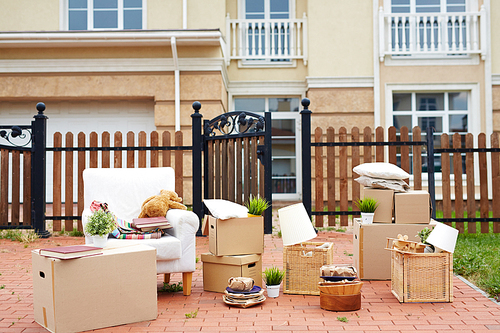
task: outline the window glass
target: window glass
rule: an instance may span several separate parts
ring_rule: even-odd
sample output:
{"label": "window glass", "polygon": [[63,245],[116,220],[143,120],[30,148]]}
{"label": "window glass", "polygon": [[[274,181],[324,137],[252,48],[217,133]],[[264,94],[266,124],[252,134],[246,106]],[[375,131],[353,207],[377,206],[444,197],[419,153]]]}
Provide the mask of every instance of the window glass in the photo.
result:
{"label": "window glass", "polygon": [[427,94],[416,94],[417,108],[418,111],[429,111],[444,110],[444,94],[440,94],[431,93]]}
{"label": "window glass", "polygon": [[94,9],[116,9],[118,8],[118,4],[117,0],[94,0]]}
{"label": "window glass", "polygon": [[465,12],[466,10],[466,6],[465,1],[467,0],[447,0],[447,12]]}
{"label": "window glass", "polygon": [[449,93],[449,109],[452,110],[467,110],[467,103],[468,105],[467,97],[467,93],[465,92],[458,92],[454,93]]}
{"label": "window glass", "polygon": [[428,127],[433,127],[435,130],[435,132],[443,133],[443,126],[442,117],[418,117],[418,125],[421,129],[422,133],[426,131]]}
{"label": "window glass", "polygon": [[264,0],[247,0],[245,4],[245,8],[246,18],[249,19],[264,19]]}
{"label": "window glass", "polygon": [[265,99],[263,98],[239,98],[235,99],[235,111],[240,111],[261,112],[265,112]]}
{"label": "window glass", "polygon": [[142,0],[124,0],[124,8],[142,8]]}
{"label": "window glass", "polygon": [[450,115],[449,118],[449,131],[452,132],[467,132],[468,130],[468,122],[467,115]]}
{"label": "window glass", "polygon": [[94,11],[94,28],[99,29],[105,29],[109,28],[110,29],[117,28],[118,24],[118,12],[116,11]]}
{"label": "window glass", "polygon": [[396,93],[394,94],[393,95],[393,110],[396,111],[411,111],[411,94],[406,94]]}
{"label": "window glass", "polygon": [[72,9],[86,9],[87,7],[87,0],[69,0],[69,8]]}
{"label": "window glass", "polygon": [[272,120],[272,136],[291,136],[295,136],[295,121],[292,119],[278,119],[276,120]]}
{"label": "window glass", "polygon": [[142,10],[125,10],[124,13],[124,29],[141,29],[142,27]]}
{"label": "window glass", "polygon": [[273,19],[288,19],[289,17],[289,1],[287,0],[270,0],[270,18]]}
{"label": "window glass", "polygon": [[412,116],[410,115],[407,115],[403,116],[394,116],[393,119],[393,125],[398,131],[402,128],[400,127],[406,126],[410,131],[412,128]]}
{"label": "window glass", "polygon": [[440,0],[416,0],[416,13],[438,13],[441,11],[440,8]]}
{"label": "window glass", "polygon": [[142,29],[143,25],[143,12],[142,8],[143,0],[68,0],[68,30],[75,30],[110,29]]}
{"label": "window glass", "polygon": [[70,11],[69,14],[69,30],[87,30],[87,11]]}
{"label": "window glass", "polygon": [[391,12],[394,13],[410,13],[410,0],[392,0],[391,3]]}
{"label": "window glass", "polygon": [[282,112],[299,111],[299,106],[300,102],[298,98],[269,98],[269,111],[272,112]]}

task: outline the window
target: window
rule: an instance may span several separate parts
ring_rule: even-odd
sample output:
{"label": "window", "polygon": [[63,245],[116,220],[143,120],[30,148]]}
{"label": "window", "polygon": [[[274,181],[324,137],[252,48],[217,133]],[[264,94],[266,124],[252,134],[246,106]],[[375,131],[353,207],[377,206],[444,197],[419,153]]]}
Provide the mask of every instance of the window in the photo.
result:
{"label": "window", "polygon": [[[453,133],[458,133],[462,134],[462,147],[465,147],[465,135],[469,130],[469,98],[470,93],[466,91],[458,91],[454,92],[393,92],[392,98],[393,102],[393,124],[396,128],[398,132],[402,126],[406,126],[411,134],[412,127],[419,126],[422,132],[424,139],[427,127],[433,127],[435,131],[434,143],[436,148],[440,148],[441,144],[440,139],[441,134],[446,133],[450,134],[450,147],[452,147],[451,141]],[[441,169],[440,156],[435,155],[435,171],[440,173]],[[426,158],[424,155],[422,163],[425,172]],[[465,174],[465,163],[463,163],[463,171]]]}
{"label": "window", "polygon": [[[235,98],[235,111],[248,111],[258,113],[262,113],[270,110],[272,119],[272,176],[273,182],[272,187],[273,197],[277,199],[296,199],[297,192],[301,187],[301,181],[296,177],[300,168],[298,162],[298,156],[300,140],[297,136],[299,131],[298,126],[300,98]],[[276,194],[282,196],[277,198]]]}
{"label": "window", "polygon": [[143,29],[143,17],[144,13],[143,8],[143,0],[68,0],[68,30],[94,30],[115,29],[119,30],[128,29]]}
{"label": "window", "polygon": [[[290,0],[244,0],[245,19],[252,20],[246,26],[248,56],[257,56],[290,55],[290,23],[282,20],[290,19]],[[281,61],[290,61],[290,59],[280,59],[272,58],[270,62]],[[252,59],[254,60],[265,61],[265,59]]]}
{"label": "window", "polygon": [[466,0],[391,0],[391,13],[443,13],[462,12],[466,12]]}

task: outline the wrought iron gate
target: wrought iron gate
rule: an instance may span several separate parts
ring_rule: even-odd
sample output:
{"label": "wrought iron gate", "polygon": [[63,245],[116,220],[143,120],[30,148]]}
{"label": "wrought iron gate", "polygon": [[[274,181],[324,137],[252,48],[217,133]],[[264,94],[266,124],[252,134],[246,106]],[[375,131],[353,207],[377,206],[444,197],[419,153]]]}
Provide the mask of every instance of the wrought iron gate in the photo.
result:
{"label": "wrought iron gate", "polygon": [[[201,219],[206,212],[202,203],[202,199],[224,199],[241,204],[245,203],[249,197],[259,195],[271,203],[272,199],[271,146],[271,113],[266,111],[264,116],[245,111],[232,111],[203,122],[203,134],[201,126],[201,120],[202,116],[199,112],[201,104],[196,101],[193,105],[195,112],[192,116],[193,120],[193,210]],[[264,212],[264,232],[268,234],[272,233],[272,206]]]}

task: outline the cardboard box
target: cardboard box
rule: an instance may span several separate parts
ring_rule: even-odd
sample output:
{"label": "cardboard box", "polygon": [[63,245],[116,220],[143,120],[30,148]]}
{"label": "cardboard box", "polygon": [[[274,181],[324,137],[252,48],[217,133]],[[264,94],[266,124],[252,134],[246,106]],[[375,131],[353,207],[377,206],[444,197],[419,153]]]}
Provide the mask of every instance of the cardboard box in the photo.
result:
{"label": "cardboard box", "polygon": [[416,236],[419,231],[426,227],[426,225],[420,224],[392,224],[384,223],[362,224],[360,219],[354,219],[353,246],[353,263],[358,272],[358,278],[366,280],[391,280],[391,251],[385,249],[387,242],[387,237],[396,238],[398,234],[407,235],[411,241],[420,241]]}
{"label": "cardboard box", "polygon": [[230,255],[259,254],[263,253],[264,249],[264,221],[263,217],[234,218],[222,220],[209,216],[208,220],[209,228],[209,251],[216,256]]}
{"label": "cardboard box", "polygon": [[144,245],[136,245],[110,249],[104,249],[103,254],[81,258],[64,260],[50,258],[39,255],[38,250],[32,251],[33,291],[34,313],[35,321],[52,332],[78,332],[119,325],[149,320],[155,320],[157,316],[157,291],[156,250],[152,247]]}
{"label": "cardboard box", "polygon": [[428,224],[431,218],[430,207],[430,197],[428,192],[424,190],[419,190],[415,191],[411,191],[404,193],[395,193],[395,223],[399,224],[408,223],[423,223]]}
{"label": "cardboard box", "polygon": [[379,205],[375,211],[373,222],[388,223],[393,223],[393,218],[394,200],[393,202],[394,195],[394,191],[389,189],[377,189],[365,187],[364,190],[364,197],[369,197],[373,198],[377,200]]}
{"label": "cardboard box", "polygon": [[205,291],[224,292],[228,285],[229,278],[234,277],[249,277],[254,279],[255,285],[262,287],[262,256],[259,254],[244,255],[228,256],[216,256],[209,253],[201,254],[201,259],[203,263],[203,285]]}

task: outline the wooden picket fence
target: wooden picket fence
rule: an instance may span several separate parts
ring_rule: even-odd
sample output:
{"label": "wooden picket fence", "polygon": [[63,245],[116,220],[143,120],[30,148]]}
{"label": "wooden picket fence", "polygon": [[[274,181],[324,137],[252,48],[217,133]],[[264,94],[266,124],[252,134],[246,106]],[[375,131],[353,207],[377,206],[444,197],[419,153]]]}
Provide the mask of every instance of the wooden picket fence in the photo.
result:
{"label": "wooden picket fence", "polygon": [[[147,145],[147,133],[142,131],[137,134],[137,143],[135,139],[136,135],[132,132],[126,133],[126,143],[121,132],[115,132],[113,138],[113,145],[111,145],[111,136],[109,132],[102,132],[100,145],[97,132],[90,133],[87,140],[86,133],[80,132],[77,136],[77,146],[74,147],[74,134],[70,132],[66,133],[64,144],[62,134],[57,131],[54,135],[53,147],[48,147],[47,151],[53,151],[53,182],[52,187],[53,191],[52,216],[47,216],[45,220],[53,220],[53,231],[62,231],[62,221],[64,221],[64,231],[72,231],[76,225],[78,230],[83,231],[80,218],[84,208],[83,183],[82,173],[85,168],[127,168],[166,167],[173,166],[175,170],[175,177],[176,191],[179,196],[183,197],[184,167],[184,160],[186,151],[191,152],[191,147],[184,146],[183,133],[179,131],[174,134],[174,145],[171,145],[172,138],[169,131],[158,132],[154,131],[149,134],[151,144]],[[74,186],[77,186],[77,198],[74,198]],[[64,188],[62,184],[63,174],[65,179]],[[64,153],[64,163],[61,161]]]}
{"label": "wooden picket fence", "polygon": [[[422,154],[427,148],[419,127],[412,128],[411,139],[407,127],[402,127],[399,133],[392,126],[388,128],[387,142],[413,142],[422,144],[394,145],[384,144],[384,128],[377,127],[374,134],[368,126],[361,133],[359,128],[353,127],[349,134],[345,127],[341,127],[337,134],[331,126],[325,132],[319,127],[314,130],[313,154],[312,161],[314,172],[312,178],[314,185],[313,194],[315,225],[323,228],[325,215],[329,226],[336,226],[338,219],[341,226],[348,226],[349,215],[356,217],[352,203],[360,197],[360,184],[354,180],[359,176],[352,171],[353,167],[362,163],[377,162],[388,162],[397,165],[399,157],[401,168],[410,173],[411,163],[413,176],[412,189],[417,190],[422,189]],[[494,233],[500,233],[500,204],[499,137],[498,133],[491,134],[491,148],[486,149],[486,135],[482,133],[478,137],[478,148],[473,148],[473,134],[465,134],[465,148],[462,147],[463,136],[457,133],[453,135],[453,148],[449,148],[450,137],[446,134],[441,135],[441,148],[435,150],[435,154],[441,154],[442,179],[441,183],[442,197],[442,218],[436,218],[448,224],[455,223],[455,227],[463,233],[466,225],[469,233],[476,233],[476,221],[482,223],[479,232],[487,233],[492,222]],[[462,158],[465,153],[466,173],[462,172]],[[479,168],[479,183],[474,177],[474,168]],[[475,197],[476,188],[480,188],[479,204]],[[453,165],[454,181],[449,178]],[[475,218],[478,205],[480,217]],[[487,157],[490,153],[490,168]],[[452,156],[452,161],[450,166],[450,152]],[[465,182],[466,191],[462,190]],[[473,222],[466,220],[476,218]],[[452,202],[452,191],[455,198]],[[493,189],[489,195],[489,188]],[[361,146],[360,142],[367,143]],[[410,184],[409,179],[405,180]]]}

